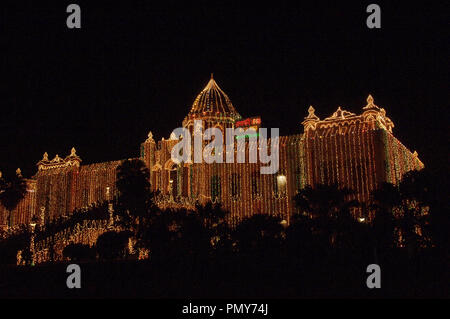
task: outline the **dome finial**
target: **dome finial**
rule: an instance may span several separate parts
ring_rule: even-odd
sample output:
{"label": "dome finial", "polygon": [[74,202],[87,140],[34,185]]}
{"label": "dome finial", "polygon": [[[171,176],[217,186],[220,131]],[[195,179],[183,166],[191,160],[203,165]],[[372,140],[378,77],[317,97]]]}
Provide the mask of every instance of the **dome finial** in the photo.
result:
{"label": "dome finial", "polygon": [[229,98],[217,84],[213,77],[213,73],[211,73],[211,78],[207,84],[197,96],[192,105],[190,112],[183,122],[183,127],[189,120],[200,119],[208,117],[208,120],[231,122],[240,119],[241,117],[232,104]]}
{"label": "dome finial", "polygon": [[170,135],[169,140],[177,140],[177,136],[176,136],[175,132],[172,132]]}
{"label": "dome finial", "polygon": [[304,118],[306,119],[304,120],[308,120],[310,119],[315,120],[319,120],[319,119],[315,113],[315,110],[313,106],[311,104],[308,109],[308,116]]}
{"label": "dome finial", "polygon": [[376,105],[374,103],[374,99],[372,95],[370,94],[369,94],[366,100],[367,101],[367,105],[364,107],[362,108],[365,110],[370,110],[372,109],[380,111],[379,110],[381,109]]}

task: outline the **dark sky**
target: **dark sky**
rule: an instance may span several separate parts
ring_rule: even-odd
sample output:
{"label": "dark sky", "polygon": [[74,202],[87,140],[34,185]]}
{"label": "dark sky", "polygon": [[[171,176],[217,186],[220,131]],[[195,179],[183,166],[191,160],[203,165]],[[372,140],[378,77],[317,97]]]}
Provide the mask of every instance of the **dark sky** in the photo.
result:
{"label": "dark sky", "polygon": [[[409,2],[356,1],[352,4],[331,3],[316,1],[289,6],[279,2],[249,4],[227,1],[222,3],[185,1],[181,4],[147,1],[56,1],[52,4],[44,1],[25,2],[18,0],[0,4],[0,107],[0,169],[14,169],[20,166],[28,177],[36,172],[35,164],[46,150],[52,159],[56,153],[65,157],[74,145],[85,164],[138,156],[140,144],[151,129],[157,138],[168,137],[172,129],[180,126],[195,97],[208,82],[211,71],[242,117],[260,115],[266,127],[280,127],[282,135],[302,132],[301,122],[311,103],[321,118],[329,116],[339,106],[359,114],[369,92],[395,123],[394,133],[410,150],[417,150],[425,165],[436,168],[448,166],[448,56],[448,9],[437,1],[423,2],[420,7]],[[382,11],[382,30],[371,30],[366,27],[366,6],[372,2],[379,3]],[[81,6],[82,30],[69,30],[66,26],[66,6],[74,2]]]}

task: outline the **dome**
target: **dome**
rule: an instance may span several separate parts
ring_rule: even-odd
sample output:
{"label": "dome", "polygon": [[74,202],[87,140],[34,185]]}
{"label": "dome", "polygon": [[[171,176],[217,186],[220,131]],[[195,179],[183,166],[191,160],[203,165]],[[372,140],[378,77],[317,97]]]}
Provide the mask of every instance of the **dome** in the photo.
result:
{"label": "dome", "polygon": [[211,79],[203,90],[198,95],[194,101],[191,110],[183,122],[183,126],[187,126],[191,120],[199,119],[203,120],[207,120],[215,122],[224,122],[233,123],[241,118],[241,117],[232,104],[229,98],[217,84],[211,74]]}

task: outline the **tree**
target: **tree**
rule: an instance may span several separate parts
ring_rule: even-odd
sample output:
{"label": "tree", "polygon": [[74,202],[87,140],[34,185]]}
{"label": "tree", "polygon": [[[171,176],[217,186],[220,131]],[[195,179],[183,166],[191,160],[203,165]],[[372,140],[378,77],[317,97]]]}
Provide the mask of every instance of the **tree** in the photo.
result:
{"label": "tree", "polygon": [[231,244],[230,231],[229,226],[226,219],[228,212],[223,209],[220,204],[213,204],[212,202],[208,202],[204,205],[196,204],[196,212],[206,228],[209,233],[210,242],[215,251],[222,253],[231,252]]}
{"label": "tree", "polygon": [[390,183],[384,182],[375,190],[371,194],[371,202],[370,207],[375,213],[371,223],[370,233],[371,243],[373,247],[375,261],[378,262],[378,258],[382,253],[381,257],[396,245],[395,232],[396,228],[395,223],[394,211],[401,203],[401,197],[398,187]]}
{"label": "tree", "polygon": [[410,171],[405,174],[399,184],[395,185],[388,183],[381,184],[379,188],[372,192],[373,207],[376,212],[372,225],[373,230],[376,243],[378,249],[387,249],[393,246],[404,246],[408,248],[408,252],[410,256],[420,247],[428,246],[431,240],[428,230],[430,204],[431,202],[430,189],[432,183],[426,172],[422,171]]}
{"label": "tree", "polygon": [[99,236],[97,240],[96,246],[98,254],[100,259],[108,260],[117,259],[123,258],[126,254],[126,250],[129,238],[131,234],[126,231],[118,232],[112,231],[108,231]]}
{"label": "tree", "polygon": [[150,257],[152,260],[161,259],[167,256],[173,235],[171,231],[172,219],[171,212],[168,210],[156,210],[145,222],[145,224],[141,226],[137,235],[137,243],[138,247],[148,249],[150,252]]}
{"label": "tree", "polygon": [[90,247],[89,245],[85,245],[78,243],[76,244],[70,244],[66,246],[63,250],[63,256],[70,259],[71,261],[76,262],[82,260],[91,260],[95,259],[96,255],[95,249]]}
{"label": "tree", "polygon": [[24,259],[26,263],[30,261],[28,257],[31,257],[28,254],[30,250],[30,245],[31,233],[29,229],[26,225],[21,225],[19,228],[6,236],[2,236],[4,237],[0,240],[0,264],[16,264],[17,260],[17,253],[20,249],[22,252],[22,259]]}
{"label": "tree", "polygon": [[149,179],[150,175],[149,171],[144,162],[138,159],[132,159],[128,160],[124,160],[119,166],[117,170],[117,178],[116,185],[119,193],[118,200],[120,208],[114,211],[119,214],[123,222],[129,226],[136,226],[136,222],[139,224],[148,211],[148,207],[152,205]]}
{"label": "tree", "polygon": [[237,246],[240,252],[249,253],[258,253],[267,252],[272,253],[280,249],[283,238],[283,227],[279,218],[266,214],[257,214],[245,219],[240,223],[237,226],[233,233],[233,238],[236,240]]}
{"label": "tree", "polygon": [[196,211],[201,219],[202,219],[204,223],[207,228],[211,228],[215,227],[220,224],[225,222],[225,217],[227,213],[225,210],[223,210],[220,204],[213,204],[212,202],[208,202],[204,205],[196,204]]}
{"label": "tree", "polygon": [[312,222],[310,217],[306,214],[294,214],[291,219],[291,222],[287,230],[286,235],[287,244],[289,251],[297,255],[301,255],[314,249],[312,246],[314,237],[312,232],[313,228]]}
{"label": "tree", "polygon": [[0,172],[0,203],[4,206],[7,211],[8,215],[7,217],[8,221],[8,227],[10,228],[12,225],[12,215],[13,211],[17,206],[21,200],[25,197],[27,188],[25,179],[22,176],[19,169],[18,169],[15,174],[2,175]]}
{"label": "tree", "polygon": [[426,181],[427,204],[429,204],[429,218],[427,227],[427,231],[432,234],[433,244],[434,244],[441,249],[447,250],[447,254],[450,254],[450,237],[448,234],[448,229],[450,229],[450,207],[448,198],[448,194],[450,177],[447,169],[442,169],[436,172],[429,171],[426,167],[425,169],[421,170],[421,173],[427,176]]}
{"label": "tree", "polygon": [[307,186],[299,191],[294,197],[295,204],[299,210],[299,214],[309,218],[308,223],[310,225],[312,233],[324,243],[333,243],[335,246],[343,244],[347,245],[352,243],[351,238],[349,236],[356,221],[351,214],[351,209],[358,205],[357,201],[350,199],[353,191],[346,188],[340,188],[335,184],[329,185],[319,184],[314,187]]}
{"label": "tree", "polygon": [[411,255],[421,247],[425,247],[431,245],[431,238],[428,227],[429,223],[431,198],[430,190],[432,181],[426,171],[423,170],[419,171],[416,170],[407,172],[399,183],[399,187],[401,199],[401,209],[402,213],[397,217],[398,221],[398,226],[402,234],[402,238]]}
{"label": "tree", "polygon": [[211,247],[210,234],[203,221],[196,212],[183,209],[181,209],[171,213],[173,217],[172,231],[174,235],[172,243],[176,253],[192,259],[193,261],[198,260],[205,261],[205,259],[208,254]]}

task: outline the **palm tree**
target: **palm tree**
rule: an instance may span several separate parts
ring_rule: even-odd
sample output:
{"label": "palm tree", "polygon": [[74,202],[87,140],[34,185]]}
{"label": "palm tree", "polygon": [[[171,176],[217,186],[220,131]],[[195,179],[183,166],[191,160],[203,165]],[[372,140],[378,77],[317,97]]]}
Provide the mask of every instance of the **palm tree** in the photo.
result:
{"label": "palm tree", "polygon": [[214,204],[210,201],[205,204],[206,205],[200,205],[198,202],[196,205],[196,209],[195,209],[199,216],[204,222],[206,227],[211,228],[225,221],[225,217],[227,213],[225,210],[223,210],[220,204]]}
{"label": "palm tree", "polygon": [[249,253],[264,253],[262,252],[272,253],[280,248],[283,241],[284,233],[284,229],[279,218],[266,214],[256,214],[241,221],[236,227],[233,233],[233,237],[236,241],[240,252]]}
{"label": "palm tree", "polygon": [[333,242],[337,244],[341,241],[348,240],[344,238],[351,232],[351,228],[355,221],[351,214],[351,209],[359,204],[354,200],[352,200],[348,197],[353,194],[352,190],[345,188],[340,188],[335,184],[329,185],[319,184],[314,187],[307,186],[299,191],[294,197],[295,204],[299,210],[300,215],[307,216],[310,220],[309,224],[311,224],[312,232],[327,241]]}
{"label": "palm tree", "polygon": [[426,168],[420,171],[423,174],[427,176],[426,181],[426,189],[427,205],[429,205],[429,223],[426,228],[427,232],[432,234],[433,245],[435,245],[441,249],[446,249],[448,255],[450,255],[450,237],[448,234],[448,229],[450,229],[450,214],[448,213],[450,210],[450,203],[448,199],[448,191],[450,188],[450,177],[447,169],[440,169],[436,171],[431,171]]}
{"label": "palm tree", "polygon": [[[385,183],[372,193],[373,206],[376,210],[376,214],[373,222],[374,237],[376,238],[378,248],[388,248],[394,244],[407,247],[410,256],[416,251],[419,246],[424,246],[428,244],[430,239],[426,233],[429,214],[428,214],[430,203],[429,189],[432,184],[424,172],[412,171],[405,174],[400,183],[396,185]],[[398,236],[395,236],[395,232],[398,232]]]}
{"label": "palm tree", "polygon": [[375,190],[371,194],[371,203],[370,207],[375,211],[375,214],[371,226],[371,231],[375,261],[378,261],[378,257],[380,253],[385,253],[395,246],[396,240],[394,235],[396,227],[395,222],[395,217],[394,213],[395,209],[401,205],[401,198],[399,188],[391,183],[384,182]]}
{"label": "palm tree", "polygon": [[20,169],[17,169],[16,174],[10,174],[3,176],[0,171],[0,203],[4,206],[7,211],[8,215],[7,217],[8,221],[8,228],[12,227],[12,213],[19,203],[25,196],[27,187],[25,179],[21,175]]}
{"label": "palm tree", "polygon": [[426,171],[410,171],[404,175],[399,185],[399,188],[402,201],[402,209],[403,213],[399,219],[399,227],[401,230],[410,254],[411,255],[421,246],[426,246],[430,244],[431,239],[428,233],[429,216],[430,205],[432,201],[430,194],[430,187],[433,182],[428,175]]}
{"label": "palm tree", "polygon": [[216,251],[227,249],[230,243],[230,230],[227,221],[226,217],[228,212],[224,210],[220,204],[213,204],[212,202],[208,202],[204,205],[201,205],[197,202],[195,211],[198,216],[209,233],[210,242]]}

